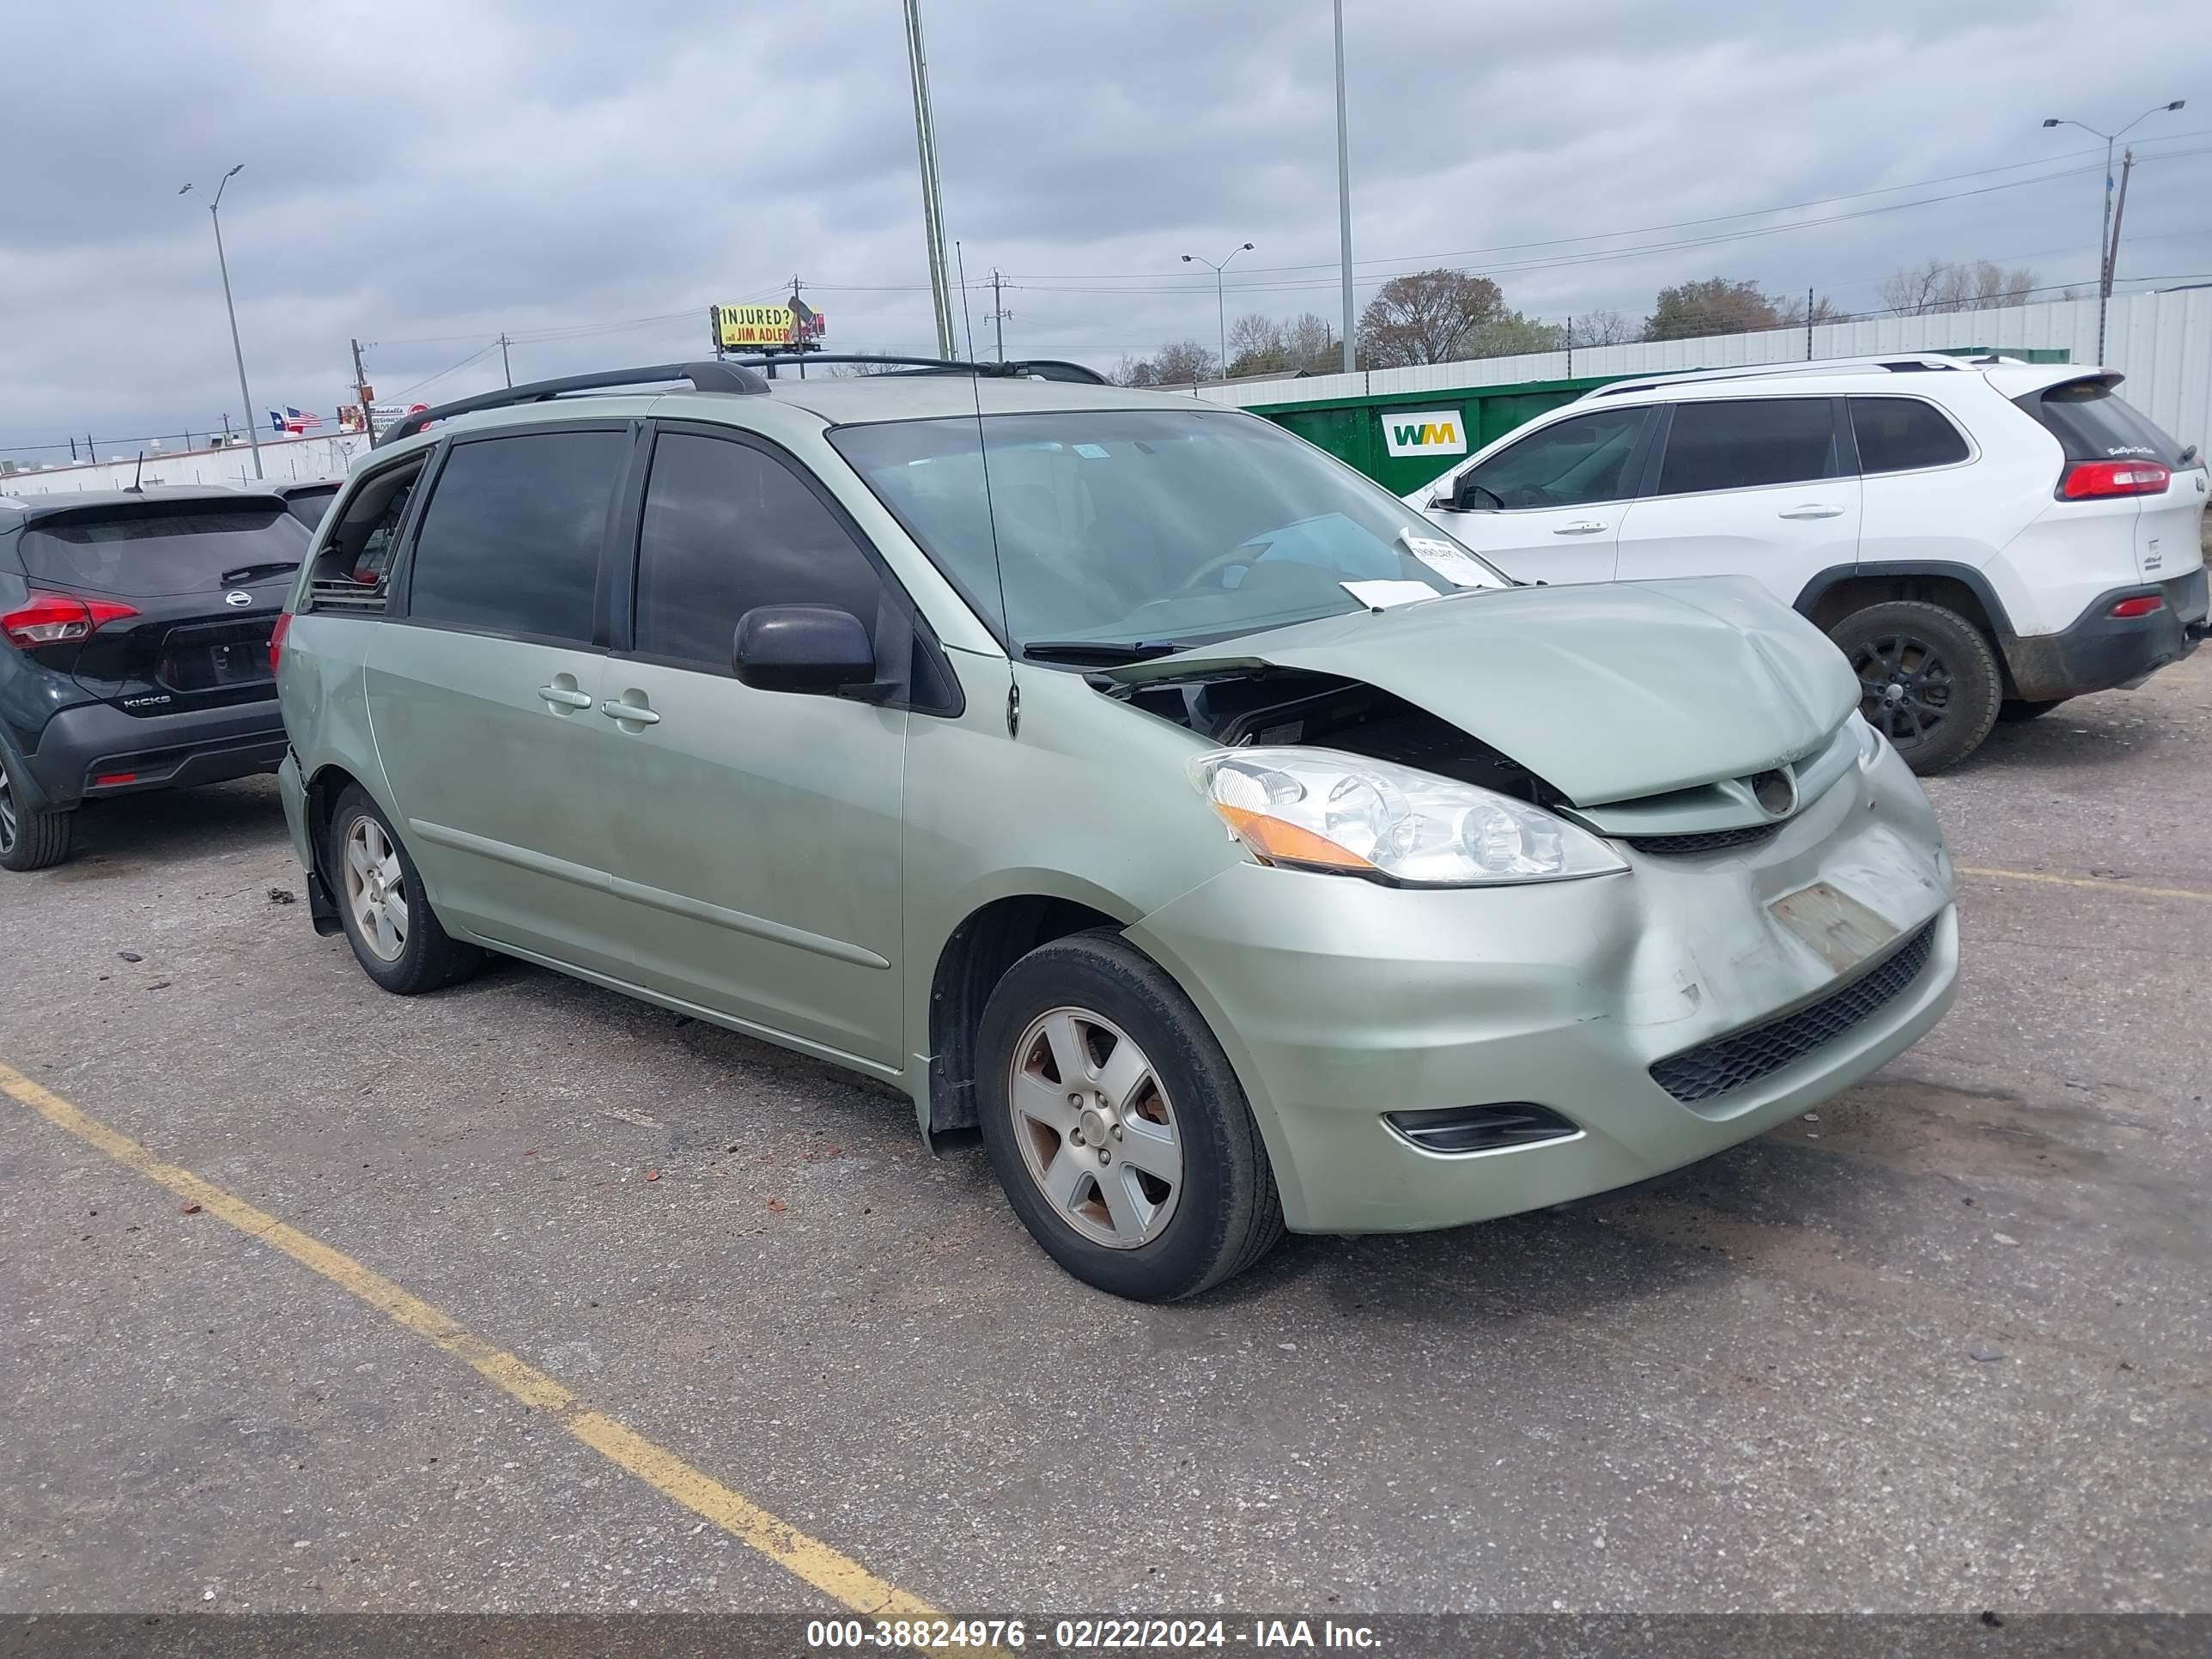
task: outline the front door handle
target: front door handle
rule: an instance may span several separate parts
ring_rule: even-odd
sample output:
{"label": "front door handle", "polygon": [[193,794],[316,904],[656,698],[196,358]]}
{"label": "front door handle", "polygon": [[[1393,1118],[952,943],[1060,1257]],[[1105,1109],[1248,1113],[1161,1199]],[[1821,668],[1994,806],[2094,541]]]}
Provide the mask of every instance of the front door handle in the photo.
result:
{"label": "front door handle", "polygon": [[1808,503],[1780,512],[1779,517],[1785,520],[1824,520],[1841,516],[1845,510],[1843,507],[1826,504]]}
{"label": "front door handle", "polygon": [[661,716],[642,702],[636,702],[609,698],[599,704],[602,714],[621,722],[647,726],[659,723]]}
{"label": "front door handle", "polygon": [[1584,520],[1572,523],[1555,528],[1553,533],[1557,535],[1584,535],[1601,532],[1607,529],[1607,524],[1595,521]]}
{"label": "front door handle", "polygon": [[547,703],[562,707],[579,709],[591,708],[593,700],[589,695],[572,687],[553,684],[538,688],[538,695]]}

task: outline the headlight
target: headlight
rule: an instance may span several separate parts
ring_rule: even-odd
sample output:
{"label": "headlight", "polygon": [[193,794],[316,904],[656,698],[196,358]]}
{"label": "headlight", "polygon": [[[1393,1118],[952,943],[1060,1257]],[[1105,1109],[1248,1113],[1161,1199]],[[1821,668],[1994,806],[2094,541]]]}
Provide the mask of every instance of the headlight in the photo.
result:
{"label": "headlight", "polygon": [[1393,884],[1445,887],[1570,879],[1621,872],[1627,867],[1595,837],[1545,811],[1496,793],[1389,763],[1322,749],[1247,747],[1212,751],[1191,762],[1190,775],[1237,838],[1265,863],[1354,874]]}
{"label": "headlight", "polygon": [[1855,714],[1852,717],[1856,723],[1860,763],[1863,768],[1870,768],[1880,760],[1886,743],[1880,732],[1861,716]]}

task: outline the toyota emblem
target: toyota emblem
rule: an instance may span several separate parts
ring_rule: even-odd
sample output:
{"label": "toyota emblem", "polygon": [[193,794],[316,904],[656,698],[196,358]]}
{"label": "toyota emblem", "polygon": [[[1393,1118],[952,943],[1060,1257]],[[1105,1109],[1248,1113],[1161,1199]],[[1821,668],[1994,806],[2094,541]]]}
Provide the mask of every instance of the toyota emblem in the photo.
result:
{"label": "toyota emblem", "polygon": [[225,603],[228,605],[235,607],[249,606],[252,603],[252,595],[243,591],[232,591],[225,595]]}

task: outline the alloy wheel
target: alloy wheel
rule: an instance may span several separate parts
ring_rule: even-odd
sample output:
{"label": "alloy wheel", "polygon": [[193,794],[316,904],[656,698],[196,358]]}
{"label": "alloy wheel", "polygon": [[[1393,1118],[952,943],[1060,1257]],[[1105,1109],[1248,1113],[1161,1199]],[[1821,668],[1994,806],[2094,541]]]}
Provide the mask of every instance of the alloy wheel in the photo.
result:
{"label": "alloy wheel", "polygon": [[382,962],[397,962],[405,947],[410,919],[409,897],[396,848],[381,824],[366,814],[353,820],[344,839],[343,881],[347,904],[364,945]]}
{"label": "alloy wheel", "polygon": [[1133,1249],[1158,1237],[1173,1217],[1185,1182],[1184,1150],[1176,1112],[1154,1067],[1139,1046],[1114,1023],[1089,1010],[1061,1006],[1032,1019],[1014,1048],[1007,1095],[1016,1139],[1027,1171],[1057,1216],[1082,1237],[1112,1249]]}
{"label": "alloy wheel", "polygon": [[1862,688],[1863,717],[1900,749],[1923,742],[1949,716],[1954,684],[1952,673],[1934,645],[1911,635],[1898,633],[1863,643],[1853,649],[1850,660]]}

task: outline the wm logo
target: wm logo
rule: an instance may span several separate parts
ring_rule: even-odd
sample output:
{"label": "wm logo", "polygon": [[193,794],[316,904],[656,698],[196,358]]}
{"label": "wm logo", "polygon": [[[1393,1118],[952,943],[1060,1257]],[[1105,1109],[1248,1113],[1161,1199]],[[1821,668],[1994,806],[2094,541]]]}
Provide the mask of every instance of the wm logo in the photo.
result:
{"label": "wm logo", "polygon": [[1460,410],[1401,411],[1382,416],[1384,438],[1388,453],[1393,457],[1421,454],[1455,454],[1467,453],[1466,429]]}

